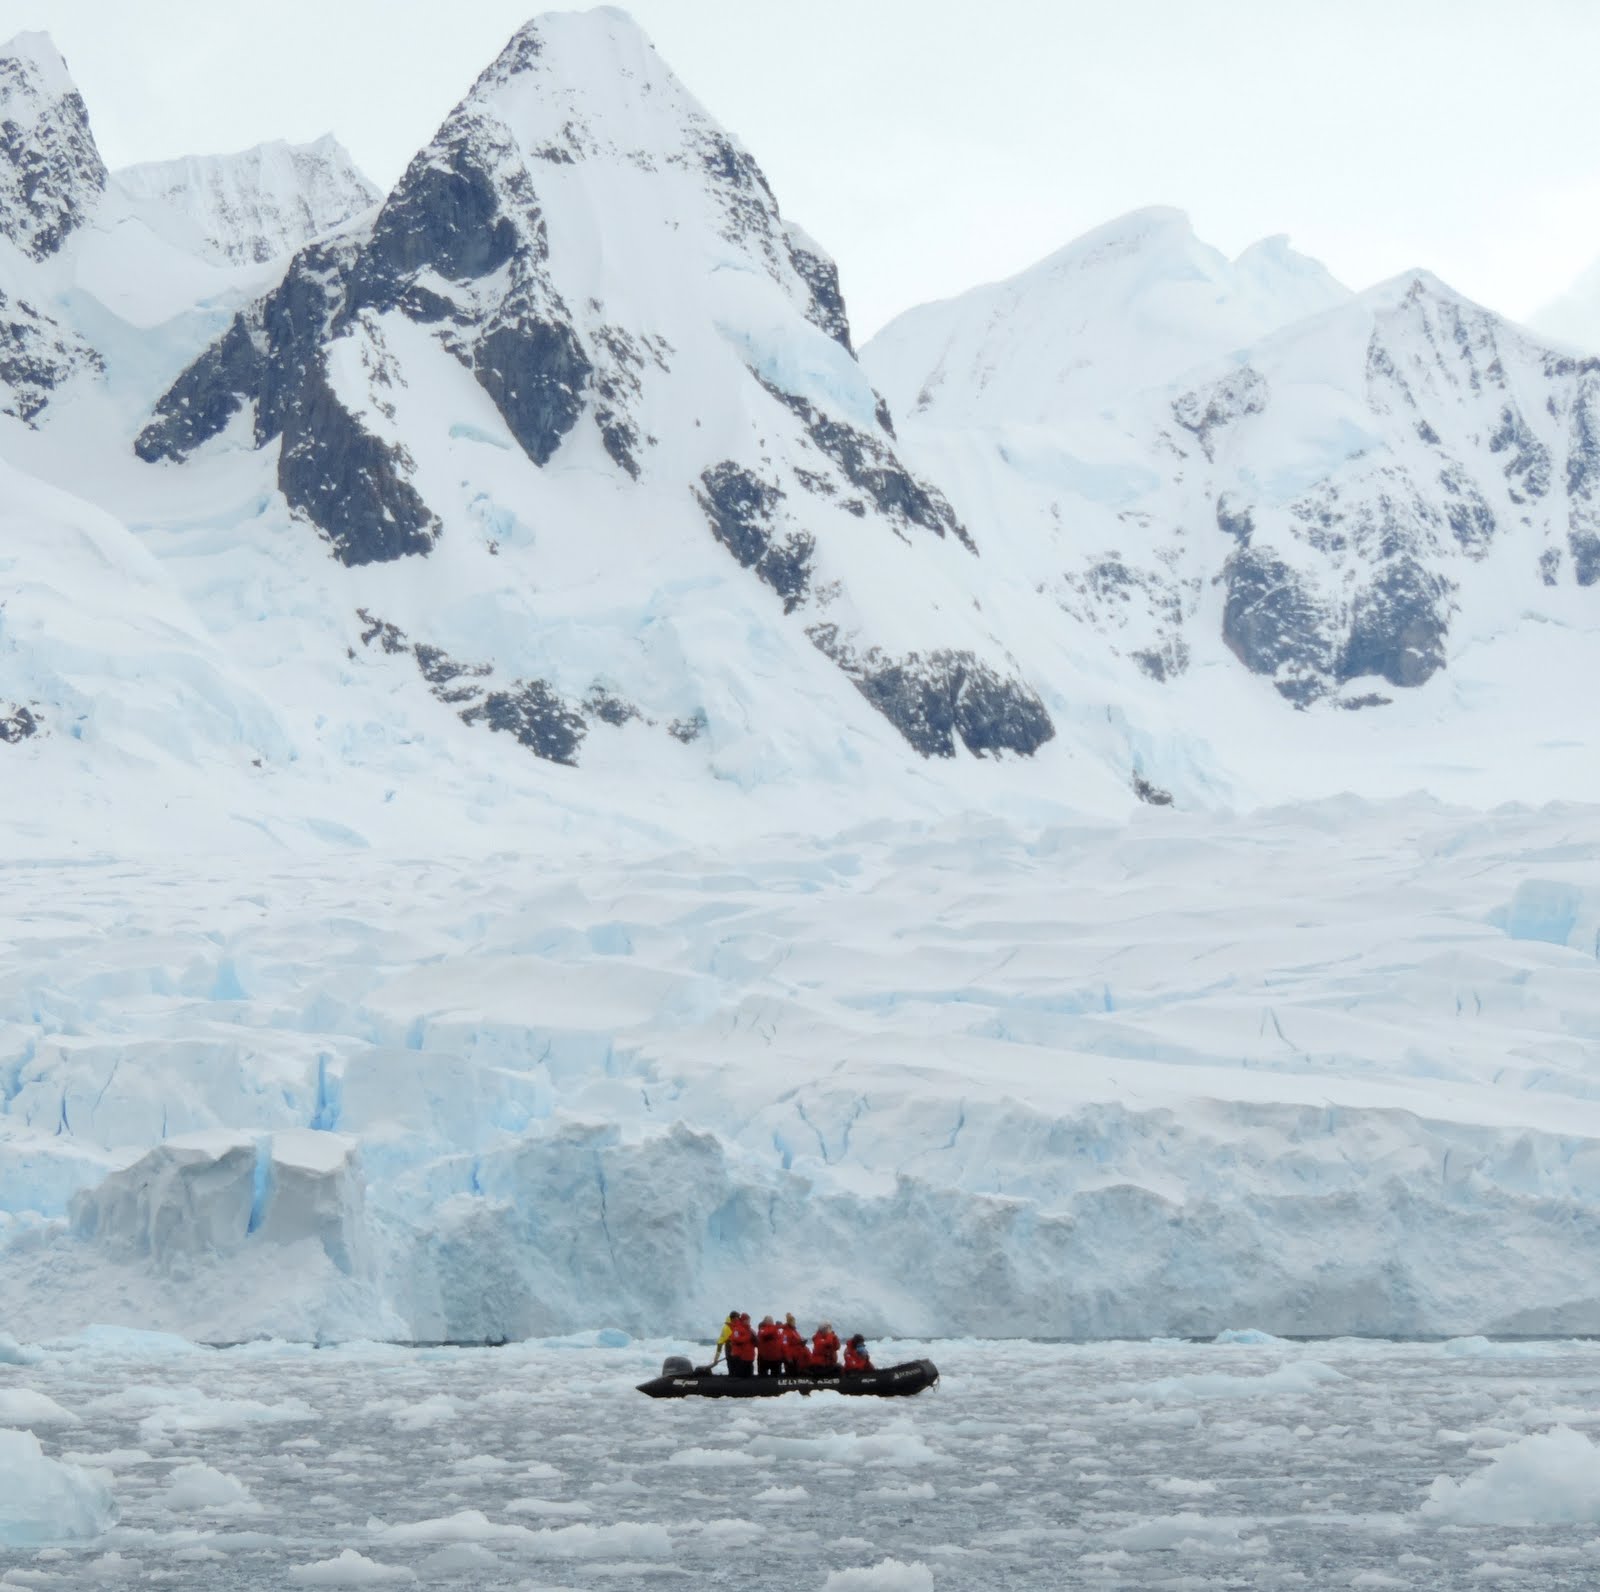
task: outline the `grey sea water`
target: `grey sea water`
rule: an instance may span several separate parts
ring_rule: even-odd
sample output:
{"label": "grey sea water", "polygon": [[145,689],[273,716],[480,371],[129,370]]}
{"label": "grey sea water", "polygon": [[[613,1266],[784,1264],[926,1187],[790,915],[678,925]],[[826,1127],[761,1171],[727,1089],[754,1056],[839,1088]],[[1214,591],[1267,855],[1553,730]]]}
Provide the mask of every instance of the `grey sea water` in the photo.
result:
{"label": "grey sea water", "polygon": [[941,1385],[911,1400],[848,1400],[827,1393],[754,1403],[650,1401],[633,1390],[676,1345],[408,1350],[369,1345],[320,1350],[274,1345],[185,1350],[112,1339],[48,1348],[34,1364],[0,1365],[0,1396],[45,1395],[66,1413],[33,1423],[47,1455],[103,1471],[120,1518],[96,1540],[0,1547],[0,1584],[52,1588],[157,1585],[215,1589],[408,1584],[492,1589],[693,1586],[844,1592],[1057,1588],[1589,1587],[1600,1581],[1600,1344],[1570,1343],[1401,1345],[1352,1341],[1056,1345],[966,1342],[879,1346],[880,1363],[927,1353],[941,1365]]}

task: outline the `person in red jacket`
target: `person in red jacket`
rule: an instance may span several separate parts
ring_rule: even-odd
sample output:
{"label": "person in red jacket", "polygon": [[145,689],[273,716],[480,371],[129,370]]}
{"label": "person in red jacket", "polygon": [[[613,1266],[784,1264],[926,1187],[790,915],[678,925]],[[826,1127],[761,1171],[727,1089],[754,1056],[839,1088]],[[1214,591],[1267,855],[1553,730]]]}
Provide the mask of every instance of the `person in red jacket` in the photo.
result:
{"label": "person in red jacket", "polygon": [[776,1377],[782,1373],[785,1358],[782,1328],[775,1323],[771,1315],[763,1317],[756,1333],[756,1342],[758,1361],[758,1374],[762,1377]]}
{"label": "person in red jacket", "polygon": [[750,1324],[748,1313],[741,1313],[730,1324],[731,1331],[726,1350],[729,1374],[738,1377],[753,1377],[755,1369],[756,1338]]}
{"label": "person in red jacket", "polygon": [[809,1352],[804,1337],[799,1333],[793,1312],[787,1314],[781,1331],[783,1336],[785,1371],[789,1376],[804,1376],[808,1373],[810,1362]]}
{"label": "person in red jacket", "polygon": [[843,1361],[843,1370],[848,1373],[871,1371],[875,1369],[865,1346],[864,1336],[858,1333],[851,1337],[845,1347]]}
{"label": "person in red jacket", "polygon": [[839,1341],[829,1322],[820,1324],[812,1339],[811,1352],[812,1374],[826,1376],[838,1371]]}

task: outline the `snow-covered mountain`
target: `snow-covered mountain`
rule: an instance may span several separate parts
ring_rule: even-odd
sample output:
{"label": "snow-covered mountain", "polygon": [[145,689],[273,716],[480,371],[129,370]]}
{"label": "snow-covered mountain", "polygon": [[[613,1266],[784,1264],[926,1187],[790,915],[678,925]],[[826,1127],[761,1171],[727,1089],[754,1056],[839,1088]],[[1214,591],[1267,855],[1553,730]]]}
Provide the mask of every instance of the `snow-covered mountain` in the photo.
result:
{"label": "snow-covered mountain", "polygon": [[1053,597],[1067,623],[1160,682],[1234,659],[1300,707],[1327,696],[1344,706],[1378,706],[1445,669],[1453,647],[1536,609],[1559,623],[1586,625],[1587,604],[1562,595],[1600,579],[1595,517],[1600,478],[1600,366],[1549,347],[1421,272],[1353,297],[1275,241],[1230,264],[1197,243],[1181,220],[1162,211],[1117,223],[1011,283],[903,317],[863,352],[868,369],[888,392],[910,399],[907,439],[919,459],[946,461],[941,477],[972,524],[1002,526],[1032,584]]}
{"label": "snow-covered mountain", "polygon": [[1207,364],[1276,330],[1348,300],[1351,295],[1318,263],[1293,251],[1283,237],[1263,240],[1232,261],[1197,237],[1183,212],[1151,208],[1096,229],[1013,279],[906,312],[880,331],[865,354],[871,374],[896,416],[957,428],[1060,423],[1176,379],[1190,368]]}
{"label": "snow-covered mountain", "polygon": [[308,145],[291,145],[280,140],[225,156],[200,156],[134,165],[113,173],[110,188],[132,213],[176,246],[220,265],[262,264],[288,254],[378,202],[382,196],[331,134]]}
{"label": "snow-covered mountain", "polygon": [[[137,451],[168,468],[247,435],[277,456],[276,482],[294,516],[348,568],[414,561],[414,573],[381,572],[357,583],[347,626],[361,644],[414,660],[417,689],[557,763],[579,762],[584,741],[633,724],[687,743],[714,717],[767,720],[816,745],[881,713],[919,755],[1033,753],[1055,734],[1048,712],[968,596],[981,550],[938,492],[903,469],[888,414],[854,360],[834,265],[783,216],[757,164],[686,93],[628,18],[608,11],[543,19],[521,30],[416,159],[378,211],[299,254],[280,286],[244,313],[163,397]],[[725,613],[756,600],[776,691],[750,690],[750,655],[714,637]],[[841,690],[820,683],[813,650],[839,671]]]}

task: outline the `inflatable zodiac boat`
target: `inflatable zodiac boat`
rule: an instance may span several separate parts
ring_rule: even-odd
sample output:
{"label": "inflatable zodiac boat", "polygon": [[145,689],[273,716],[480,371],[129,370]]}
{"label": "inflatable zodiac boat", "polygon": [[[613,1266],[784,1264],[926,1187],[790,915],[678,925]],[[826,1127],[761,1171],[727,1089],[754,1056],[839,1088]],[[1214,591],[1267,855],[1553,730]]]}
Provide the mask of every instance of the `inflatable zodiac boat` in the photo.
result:
{"label": "inflatable zodiac boat", "polygon": [[919,1360],[865,1372],[830,1372],[819,1376],[739,1377],[713,1374],[711,1367],[694,1367],[686,1357],[674,1356],[665,1360],[661,1376],[638,1385],[640,1391],[653,1398],[713,1397],[750,1398],[830,1390],[849,1396],[904,1396],[916,1394],[938,1382],[939,1372],[930,1360]]}

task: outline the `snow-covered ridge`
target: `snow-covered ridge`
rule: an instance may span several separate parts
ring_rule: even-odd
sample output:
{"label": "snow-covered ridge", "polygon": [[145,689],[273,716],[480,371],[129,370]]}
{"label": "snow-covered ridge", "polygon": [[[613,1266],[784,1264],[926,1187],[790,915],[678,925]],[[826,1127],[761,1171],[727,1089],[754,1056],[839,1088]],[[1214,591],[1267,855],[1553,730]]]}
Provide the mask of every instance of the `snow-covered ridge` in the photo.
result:
{"label": "snow-covered ridge", "polygon": [[332,134],[301,146],[275,140],[235,154],[197,156],[125,167],[111,174],[112,192],[160,235],[178,247],[220,265],[260,264],[291,252],[377,203],[381,196]]}
{"label": "snow-covered ridge", "polygon": [[1008,281],[971,290],[953,300],[912,309],[881,330],[863,352],[864,363],[897,414],[951,427],[1057,423],[1151,387],[1166,386],[1185,373],[1280,328],[1348,300],[1350,294],[1318,263],[1294,252],[1281,237],[1262,241],[1233,261],[1198,239],[1181,211],[1150,208],[1105,224]]}

